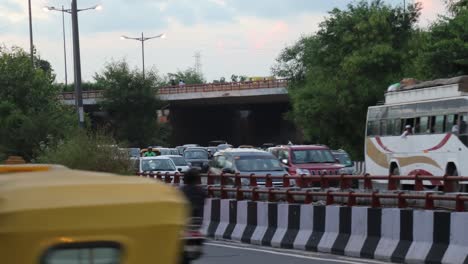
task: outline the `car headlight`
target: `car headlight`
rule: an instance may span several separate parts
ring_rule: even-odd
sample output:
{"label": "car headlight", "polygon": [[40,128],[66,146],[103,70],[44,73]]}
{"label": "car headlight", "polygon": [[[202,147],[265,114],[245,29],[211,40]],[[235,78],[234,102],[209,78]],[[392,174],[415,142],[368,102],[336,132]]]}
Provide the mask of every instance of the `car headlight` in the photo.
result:
{"label": "car headlight", "polygon": [[342,168],[338,170],[338,173],[341,174],[348,174],[349,173],[347,169],[343,168]]}
{"label": "car headlight", "polygon": [[310,170],[304,169],[296,169],[296,173],[300,175],[307,175],[307,176],[311,175],[309,171]]}

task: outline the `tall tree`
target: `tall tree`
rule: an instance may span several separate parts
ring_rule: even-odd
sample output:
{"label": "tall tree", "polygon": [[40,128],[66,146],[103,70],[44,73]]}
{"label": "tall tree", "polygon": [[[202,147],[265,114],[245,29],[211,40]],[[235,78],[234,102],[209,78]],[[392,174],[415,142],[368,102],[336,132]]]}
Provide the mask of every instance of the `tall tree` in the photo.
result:
{"label": "tall tree", "polygon": [[319,27],[319,31],[314,35],[301,38],[296,44],[282,51],[272,71],[278,76],[289,78],[293,81],[289,91],[292,103],[292,111],[289,116],[303,129],[306,139],[314,143],[318,142],[348,149],[357,158],[362,158],[367,106],[374,105],[383,98],[386,86],[404,77],[405,64],[410,56],[408,47],[420,12],[420,4],[409,5],[405,13],[402,7],[392,7],[379,0],[350,3],[345,10],[334,9]]}
{"label": "tall tree", "polygon": [[103,108],[109,115],[111,120],[110,128],[118,142],[127,142],[132,146],[140,146],[142,147],[155,144],[161,144],[165,139],[161,138],[159,133],[160,127],[157,122],[157,112],[162,106],[161,101],[157,98],[158,87],[162,85],[162,81],[155,71],[146,72],[144,78],[140,70],[131,70],[125,61],[120,61],[106,65],[103,72],[95,75],[96,82],[100,87],[104,87],[104,98],[101,104]]}
{"label": "tall tree", "polygon": [[426,79],[443,78],[468,74],[468,0],[461,0],[457,1],[448,1],[448,9],[450,12],[450,16],[443,16],[430,27],[430,31],[425,35],[425,39],[421,46],[421,51],[418,57],[419,67],[419,75]]}
{"label": "tall tree", "polygon": [[30,55],[20,48],[15,47],[10,49],[0,47],[0,151],[4,156],[14,154],[22,156],[28,160],[32,160],[42,144],[47,144],[62,138],[73,129],[77,123],[73,110],[69,107],[62,105],[58,99],[59,90],[53,85],[54,75],[48,62],[39,58],[35,58],[36,67],[32,67],[30,61]]}

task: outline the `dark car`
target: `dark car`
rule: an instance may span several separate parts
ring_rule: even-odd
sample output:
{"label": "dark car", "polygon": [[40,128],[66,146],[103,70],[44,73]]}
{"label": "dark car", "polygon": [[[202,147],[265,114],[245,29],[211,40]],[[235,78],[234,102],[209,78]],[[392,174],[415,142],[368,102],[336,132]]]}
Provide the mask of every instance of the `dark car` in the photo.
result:
{"label": "dark car", "polygon": [[[273,176],[282,176],[288,173],[277,158],[270,153],[255,149],[238,149],[229,149],[222,151],[216,153],[213,160],[210,164],[209,172],[218,175],[223,173],[247,175],[254,174],[261,176],[265,176],[269,174]],[[282,186],[283,182],[282,179],[278,178],[273,180],[273,186]],[[249,185],[249,179],[243,178],[241,181],[242,185]],[[260,185],[265,184],[265,179],[257,179],[257,183]]]}
{"label": "dark car", "polygon": [[208,152],[205,148],[197,147],[193,147],[191,148],[187,148],[184,152],[183,156],[188,163],[189,163],[192,168],[197,168],[201,170],[201,172],[207,172],[208,170],[208,165],[210,157],[209,153]]}
{"label": "dark car", "polygon": [[341,149],[339,150],[333,150],[332,153],[336,159],[340,160],[338,161],[345,167],[340,171],[345,174],[351,175],[355,174],[354,162],[351,159],[348,153],[345,151]]}

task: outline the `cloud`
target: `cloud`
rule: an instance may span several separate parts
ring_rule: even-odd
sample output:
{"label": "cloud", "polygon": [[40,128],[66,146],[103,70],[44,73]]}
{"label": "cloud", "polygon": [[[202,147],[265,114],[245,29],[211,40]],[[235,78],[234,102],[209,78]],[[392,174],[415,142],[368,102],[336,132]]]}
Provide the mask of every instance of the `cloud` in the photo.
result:
{"label": "cloud", "polygon": [[[107,61],[124,58],[134,67],[141,67],[141,47],[139,42],[119,39],[119,35],[137,36],[143,32],[147,35],[154,35],[165,32],[169,38],[151,40],[145,43],[146,69],[155,66],[163,73],[172,72],[194,65],[194,52],[200,50],[202,54],[203,71],[209,81],[222,76],[227,78],[232,74],[242,74],[254,76],[268,75],[276,57],[285,46],[293,44],[301,35],[314,33],[317,29],[318,25],[333,7],[345,7],[352,0],[167,0],[79,0],[79,8],[89,7],[101,2],[104,10],[80,12],[79,19],[83,80],[92,80],[94,73],[101,70]],[[62,6],[69,6],[71,0],[33,0],[33,21],[34,43],[41,56],[51,62],[59,81],[64,80],[63,50],[61,17],[59,12],[42,12],[43,5]],[[27,0],[0,0],[0,43],[8,46],[17,45],[29,50]],[[438,13],[444,10],[442,0],[423,0],[422,24],[426,25],[435,19]],[[66,16],[66,37],[69,79],[72,75],[71,16]],[[386,0],[393,5],[402,5],[402,0]]]}

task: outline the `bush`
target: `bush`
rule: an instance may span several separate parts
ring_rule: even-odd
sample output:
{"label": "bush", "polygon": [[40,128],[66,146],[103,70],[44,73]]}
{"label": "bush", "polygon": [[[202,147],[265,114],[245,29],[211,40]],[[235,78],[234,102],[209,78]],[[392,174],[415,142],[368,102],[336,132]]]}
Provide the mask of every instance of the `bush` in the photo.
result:
{"label": "bush", "polygon": [[120,151],[115,141],[110,137],[100,132],[92,134],[81,131],[76,133],[54,146],[43,146],[41,152],[38,156],[36,161],[39,163],[60,164],[72,169],[106,172],[121,174],[129,174],[133,173],[131,160],[126,152]]}

